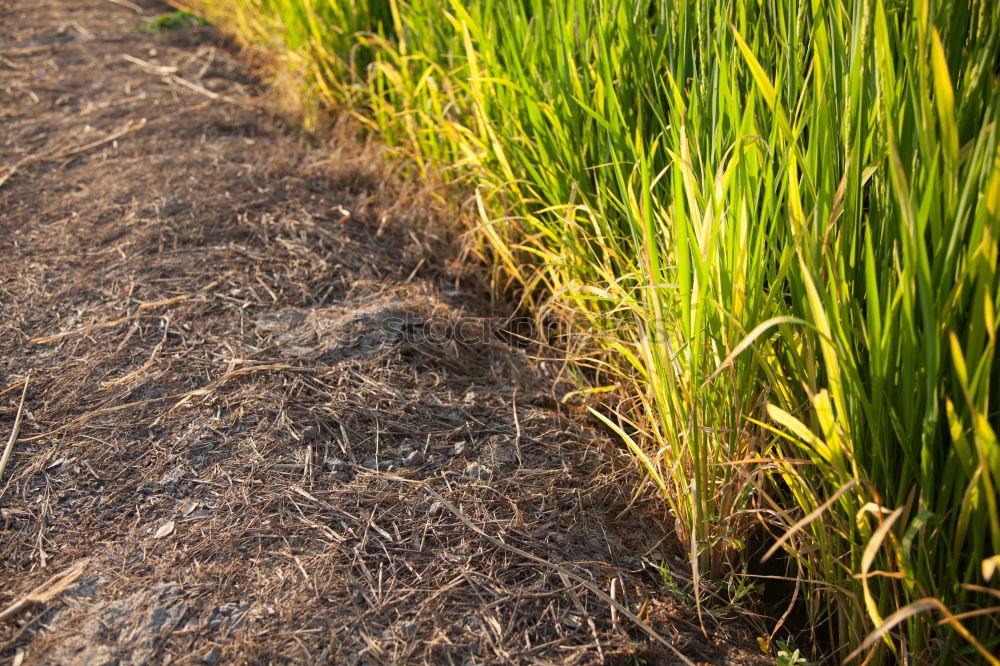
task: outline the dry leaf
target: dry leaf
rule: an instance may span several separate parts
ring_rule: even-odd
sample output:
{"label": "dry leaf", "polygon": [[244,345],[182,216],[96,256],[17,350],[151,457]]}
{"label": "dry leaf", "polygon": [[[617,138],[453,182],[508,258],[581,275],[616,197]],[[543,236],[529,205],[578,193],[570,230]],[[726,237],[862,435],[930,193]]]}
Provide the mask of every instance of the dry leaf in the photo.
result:
{"label": "dry leaf", "polygon": [[164,524],[158,529],[154,535],[154,538],[159,539],[168,536],[173,533],[175,525],[174,521],[171,520]]}

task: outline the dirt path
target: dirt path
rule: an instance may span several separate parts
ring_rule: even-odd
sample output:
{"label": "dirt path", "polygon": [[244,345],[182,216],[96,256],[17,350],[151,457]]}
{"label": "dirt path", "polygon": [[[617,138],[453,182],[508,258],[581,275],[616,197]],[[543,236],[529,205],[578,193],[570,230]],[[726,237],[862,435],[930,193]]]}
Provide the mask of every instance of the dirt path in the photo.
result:
{"label": "dirt path", "polygon": [[[0,0],[0,443],[6,443],[29,374],[22,429],[0,484],[0,609],[65,571],[76,577],[67,589],[0,622],[0,657],[26,663],[590,663],[608,661],[672,663],[679,659],[626,617],[627,609],[694,662],[753,662],[752,653],[733,646],[731,617],[717,608],[701,637],[692,607],[669,599],[654,563],[664,559],[682,585],[686,575],[679,552],[658,541],[641,503],[629,505],[629,470],[602,435],[553,411],[549,377],[517,349],[487,335],[456,342],[448,327],[490,328],[476,293],[457,291],[440,242],[422,224],[420,207],[383,177],[377,152],[347,142],[314,150],[303,146],[264,112],[254,80],[213,30],[202,26],[150,37],[134,27],[169,8],[150,2],[132,2]],[[615,611],[594,589],[613,595],[624,611]]]}

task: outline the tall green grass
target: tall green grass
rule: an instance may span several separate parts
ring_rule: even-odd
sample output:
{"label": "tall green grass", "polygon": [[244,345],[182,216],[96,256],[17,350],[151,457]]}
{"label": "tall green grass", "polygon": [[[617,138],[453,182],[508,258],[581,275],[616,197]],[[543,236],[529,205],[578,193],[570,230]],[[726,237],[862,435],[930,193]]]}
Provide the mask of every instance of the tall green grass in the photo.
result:
{"label": "tall green grass", "polygon": [[664,493],[698,576],[737,576],[760,554],[748,546],[762,523],[785,552],[816,632],[836,656],[919,663],[934,661],[1000,663],[1000,575],[991,573],[1000,559],[997,320],[1000,303],[1000,147],[997,139],[1000,18],[989,2],[818,0],[466,0],[203,0],[199,8],[250,40],[278,51],[305,95],[332,106],[347,104],[422,169],[442,170],[475,193],[480,219],[475,231],[492,259],[495,288],[517,291],[535,313],[560,320],[582,385],[617,402],[594,402],[594,414],[617,431]]}

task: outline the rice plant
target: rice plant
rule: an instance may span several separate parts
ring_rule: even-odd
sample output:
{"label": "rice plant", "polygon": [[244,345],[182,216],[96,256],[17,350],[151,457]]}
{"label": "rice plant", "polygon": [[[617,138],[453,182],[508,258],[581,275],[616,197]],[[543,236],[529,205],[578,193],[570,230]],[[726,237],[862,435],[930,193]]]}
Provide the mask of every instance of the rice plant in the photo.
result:
{"label": "rice plant", "polygon": [[817,639],[834,658],[892,662],[999,662],[1000,550],[997,318],[1000,301],[1000,147],[997,140],[1000,19],[990,2],[873,0],[448,0],[206,0],[195,4],[213,20],[278,53],[302,94],[332,106],[348,105],[421,170],[439,170],[475,194],[479,217],[473,228],[493,266],[494,288],[515,291],[538,316],[558,317],[584,393],[604,397],[588,405],[632,450],[660,491],[690,552],[696,579],[726,577],[762,554],[748,547],[753,531],[767,529],[800,585]]}

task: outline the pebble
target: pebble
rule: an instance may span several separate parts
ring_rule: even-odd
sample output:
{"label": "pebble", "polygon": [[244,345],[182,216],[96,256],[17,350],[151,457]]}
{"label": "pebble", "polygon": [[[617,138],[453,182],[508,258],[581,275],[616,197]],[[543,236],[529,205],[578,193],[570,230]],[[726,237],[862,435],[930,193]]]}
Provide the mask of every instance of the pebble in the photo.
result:
{"label": "pebble", "polygon": [[403,460],[402,465],[409,467],[415,467],[421,465],[425,462],[425,458],[422,452],[418,450],[413,450]]}
{"label": "pebble", "polygon": [[465,471],[465,476],[471,479],[480,480],[489,479],[492,475],[492,471],[489,467],[476,462],[472,462],[467,467]]}
{"label": "pebble", "polygon": [[350,467],[348,464],[336,458],[331,458],[326,461],[325,465],[328,471],[336,473],[337,472],[345,472],[349,471]]}

